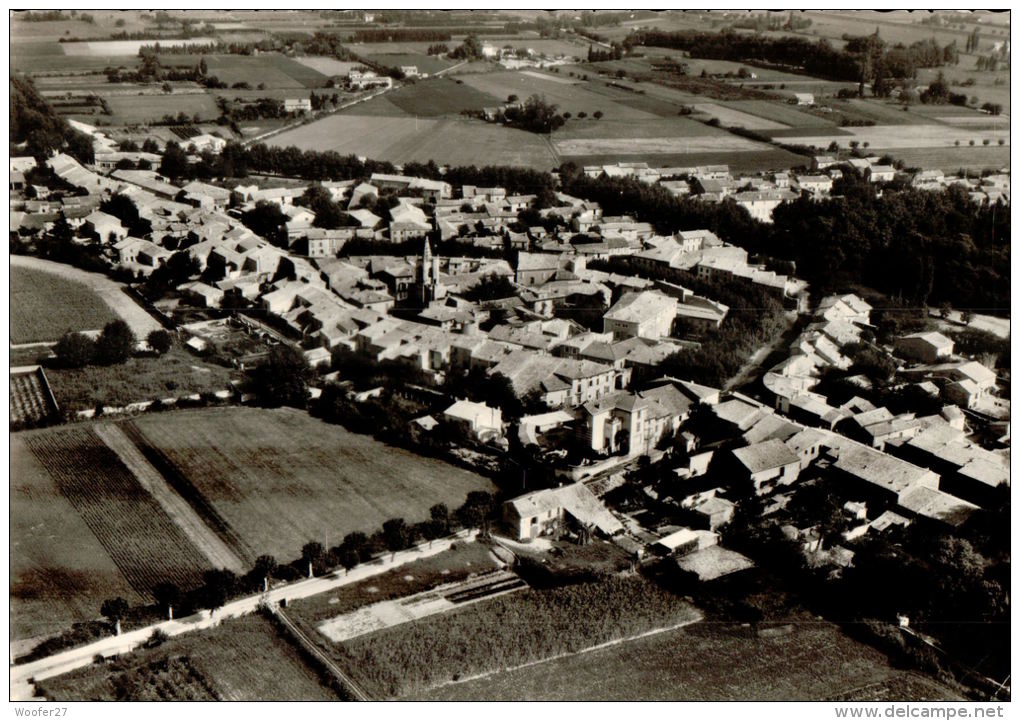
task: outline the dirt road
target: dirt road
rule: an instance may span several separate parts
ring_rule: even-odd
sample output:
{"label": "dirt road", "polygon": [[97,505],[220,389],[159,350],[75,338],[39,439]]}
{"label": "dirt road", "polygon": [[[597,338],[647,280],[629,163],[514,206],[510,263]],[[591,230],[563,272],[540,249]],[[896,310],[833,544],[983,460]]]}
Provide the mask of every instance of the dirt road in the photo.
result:
{"label": "dirt road", "polygon": [[108,447],[113,450],[142,486],[159,504],[188,537],[199,551],[208,559],[213,568],[230,570],[240,574],[246,571],[244,563],[203,521],[185,499],[172,489],[159,471],[151,465],[138,448],[116,423],[96,423],[94,430]]}

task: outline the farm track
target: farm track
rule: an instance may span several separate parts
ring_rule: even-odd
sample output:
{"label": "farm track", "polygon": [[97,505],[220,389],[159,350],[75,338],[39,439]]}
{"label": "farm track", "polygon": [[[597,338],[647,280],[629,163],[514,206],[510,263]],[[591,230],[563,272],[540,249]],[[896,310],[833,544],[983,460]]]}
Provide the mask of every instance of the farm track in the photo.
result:
{"label": "farm track", "polygon": [[26,437],[29,448],[118,568],[126,581],[145,599],[151,599],[151,590],[159,582],[168,581],[186,590],[199,584],[202,572],[210,568],[208,561],[189,538],[139,482],[115,453],[96,434],[91,426],[73,426]]}
{"label": "farm track", "polygon": [[95,426],[96,435],[110,448],[133,475],[141,487],[147,491],[163,509],[174,523],[183,531],[214,568],[224,568],[240,573],[246,569],[243,561],[214,533],[210,530],[188,502],[172,489],[163,476],[145,457],[138,448],[119,426],[111,423],[100,423]]}
{"label": "farm track", "polygon": [[328,656],[319,648],[317,644],[294,623],[280,607],[274,607],[273,611],[276,616],[287,628],[299,645],[303,646],[313,656],[348,689],[357,701],[368,701],[372,698],[365,692]]}
{"label": "farm track", "polygon": [[175,492],[186,501],[207,527],[213,530],[226,546],[245,561],[250,562],[255,559],[251,548],[205,498],[201,492],[167,455],[151,442],[133,421],[127,421],[120,426],[127,437],[141,452],[144,457],[158,472]]}

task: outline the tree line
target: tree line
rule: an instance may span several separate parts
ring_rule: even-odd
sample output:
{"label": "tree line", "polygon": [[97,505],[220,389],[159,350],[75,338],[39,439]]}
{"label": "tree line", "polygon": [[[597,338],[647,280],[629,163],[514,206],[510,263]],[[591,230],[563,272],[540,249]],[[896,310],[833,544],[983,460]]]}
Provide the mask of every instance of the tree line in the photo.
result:
{"label": "tree line", "polygon": [[[32,155],[42,163],[55,151],[65,152],[82,163],[88,164],[94,162],[94,151],[91,137],[72,128],[65,119],[57,115],[51,104],[40,95],[31,79],[22,75],[11,75],[9,83],[9,139],[11,156]],[[22,143],[26,144],[24,148],[12,147]]]}
{"label": "tree line", "polygon": [[919,41],[907,46],[900,44],[889,46],[876,35],[846,38],[846,48],[837,50],[827,39],[809,40],[798,36],[768,37],[756,34],[737,33],[727,29],[720,33],[688,30],[673,32],[646,29],[632,32],[624,41],[624,47],[628,49],[638,45],[670,48],[686,51],[692,57],[763,63],[801,71],[807,74],[834,80],[865,82],[881,77],[913,78],[918,68],[939,66],[957,61],[958,55],[954,42],[940,49],[934,40]]}

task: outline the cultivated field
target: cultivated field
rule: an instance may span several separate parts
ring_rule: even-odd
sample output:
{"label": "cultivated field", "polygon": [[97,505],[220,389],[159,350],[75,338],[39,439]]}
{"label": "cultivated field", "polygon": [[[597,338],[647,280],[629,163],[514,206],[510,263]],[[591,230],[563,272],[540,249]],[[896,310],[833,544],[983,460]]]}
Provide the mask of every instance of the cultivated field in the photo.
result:
{"label": "cultivated field", "polygon": [[504,164],[525,166],[548,170],[558,165],[555,155],[541,136],[524,131],[506,128],[481,121],[445,118],[386,117],[351,113],[333,115],[272,137],[267,143],[280,147],[295,146],[304,150],[334,150],[342,154],[353,154],[392,162],[427,161],[431,159],[441,164],[464,165]]}
{"label": "cultivated field", "polygon": [[21,639],[54,634],[67,628],[70,624],[97,618],[103,599],[121,595],[133,605],[143,600],[129,583],[111,555],[63,494],[54,478],[35,456],[29,446],[30,439],[49,436],[55,431],[29,431],[10,435],[10,571],[11,639]]}
{"label": "cultivated field", "polygon": [[[140,48],[156,44],[157,40],[106,40],[96,41],[63,43],[64,54],[68,56],[104,57],[111,56],[137,56]],[[187,39],[175,39],[163,38],[158,41],[160,45],[169,47],[174,46],[207,45],[214,43],[216,38],[208,37],[198,37]]]}
{"label": "cultivated field", "polygon": [[49,341],[56,341],[68,330],[84,331],[102,329],[105,324],[117,318],[106,303],[87,286],[44,271],[15,265],[10,268],[11,295],[10,342],[16,344]]}
{"label": "cultivated field", "polygon": [[218,55],[206,57],[210,73],[229,85],[239,82],[248,82],[254,89],[261,83],[267,88],[294,88],[299,89],[323,87],[328,77],[325,73],[303,61],[309,58],[296,59],[270,53],[253,57],[233,55]]}
{"label": "cultivated field", "polygon": [[[200,573],[211,565],[162,508],[141,486],[112,450],[106,446],[88,424],[27,433],[24,440],[32,453],[53,480],[63,495],[103,546],[124,577],[140,596],[147,597],[153,587],[163,581],[175,583],[181,588],[192,588],[200,582]],[[61,538],[59,544],[71,539]]]}
{"label": "cultivated field", "polygon": [[465,83],[485,93],[504,100],[511,95],[516,95],[522,100],[536,94],[544,97],[546,101],[557,105],[560,111],[574,114],[583,111],[590,115],[597,111],[603,112],[606,120],[644,120],[657,118],[655,114],[634,108],[630,102],[630,94],[621,91],[614,98],[603,92],[595,92],[594,86],[586,83],[568,84],[536,77],[545,73],[526,75],[522,72],[492,72],[494,73],[466,75],[461,78]]}
{"label": "cultivated field", "polygon": [[133,701],[184,700],[275,701],[337,701],[337,696],[325,686],[288,641],[280,637],[270,622],[260,616],[246,616],[224,622],[221,626],[205,631],[186,634],[169,640],[156,649],[136,651],[122,660],[88,667],[40,683],[48,698],[60,701],[95,700],[100,701],[129,700]]}
{"label": "cultivated field", "polygon": [[419,694],[455,679],[504,669],[566,653],[573,653],[600,644],[698,620],[701,613],[678,597],[640,578],[614,578],[596,583],[584,583],[540,591],[531,589],[479,602],[456,611],[397,626],[330,647],[331,652],[351,674],[354,679],[379,697],[402,697]]}
{"label": "cultivated field", "polygon": [[162,119],[166,115],[175,116],[182,111],[189,116],[196,116],[205,121],[215,119],[219,114],[214,97],[205,93],[183,94],[176,93],[161,95],[141,94],[133,96],[113,95],[105,97],[112,113],[109,122],[116,124],[134,124],[150,122]]}
{"label": "cultivated field", "polygon": [[770,150],[768,145],[733,135],[722,135],[718,136],[701,136],[694,138],[683,137],[599,138],[553,140],[558,153],[564,156],[586,155],[640,154],[645,155],[680,155],[688,153],[728,153]]}
{"label": "cultivated field", "polygon": [[34,423],[51,417],[56,410],[51,400],[50,394],[46,380],[40,369],[30,371],[10,374],[10,421],[13,426],[25,423]]}
{"label": "cultivated field", "polygon": [[[10,261],[12,271],[26,269],[46,272],[53,279],[44,279],[46,288],[58,287],[61,283],[69,281],[87,286],[93,292],[118,316],[127,322],[137,337],[143,338],[152,330],[160,328],[159,324],[143,309],[123,292],[121,285],[98,273],[89,273],[67,265],[28,256],[12,255]],[[52,312],[52,308],[46,307],[45,313]],[[58,333],[58,335],[67,329],[65,325]],[[57,340],[56,336],[48,340]],[[52,292],[49,297],[54,298]],[[44,321],[36,320],[32,323]]]}
{"label": "cultivated field", "polygon": [[425,519],[432,504],[442,501],[452,508],[460,505],[470,490],[491,490],[491,483],[485,478],[438,461],[385,445],[368,436],[350,433],[339,426],[326,424],[297,411],[226,408],[143,416],[134,421],[139,430],[167,459],[210,507],[238,538],[237,553],[247,560],[268,552],[283,561],[299,557],[301,546],[310,540],[336,545],[350,531],[374,532],[389,518],[402,517],[410,523]]}
{"label": "cultivated field", "polygon": [[[501,99],[476,90],[466,83],[462,84],[444,77],[421,81],[386,94],[384,98],[380,98],[365,103],[366,107],[380,101],[388,101],[400,115],[417,115],[425,117],[445,115],[455,115],[464,110],[480,111],[483,107],[499,105]],[[365,112],[364,107],[359,112]]]}
{"label": "cultivated field", "polygon": [[374,53],[368,56],[369,59],[388,67],[415,66],[420,73],[434,74],[454,65],[457,61],[421,53],[383,52],[385,53]]}
{"label": "cultivated field", "polygon": [[[808,617],[774,633],[759,635],[737,625],[705,622],[584,654],[572,656],[440,688],[413,698],[448,701],[481,700],[518,700],[541,701],[564,700],[751,701],[828,700],[869,689],[868,700],[953,699],[955,695],[936,684],[890,667],[884,655],[847,637],[834,625]],[[911,696],[881,694],[879,687],[902,689],[905,681],[913,681]]]}
{"label": "cultivated field", "polygon": [[1003,148],[994,143],[987,147],[979,145],[974,148],[964,143],[959,147],[908,149],[901,149],[891,152],[894,157],[901,160],[909,167],[932,168],[941,169],[947,172],[963,169],[971,170],[998,169],[1009,165],[1010,157],[1008,144]]}
{"label": "cultivated field", "polygon": [[305,56],[303,57],[295,57],[293,60],[327,77],[334,76],[345,76],[353,69],[360,67],[358,62],[341,61],[333,58],[318,56]]}
{"label": "cultivated field", "polygon": [[822,118],[799,110],[787,103],[780,101],[754,100],[735,100],[718,103],[724,106],[738,111],[774,121],[790,127],[807,127],[832,126],[832,118]]}
{"label": "cultivated field", "polygon": [[694,109],[699,113],[718,119],[724,126],[741,127],[753,130],[767,130],[782,129],[790,126],[767,119],[758,115],[754,115],[722,105],[713,103],[699,103],[694,105]]}
{"label": "cultivated field", "polygon": [[997,144],[999,138],[1004,139],[1006,147],[1001,150],[1005,163],[1008,157],[1009,133],[1004,130],[998,133],[990,131],[965,129],[933,124],[934,125],[878,125],[870,127],[847,128],[851,136],[828,134],[807,134],[803,136],[788,138],[788,142],[793,143],[824,148],[834,141],[844,144],[852,140],[869,143],[871,148],[888,150],[956,147],[957,144],[967,146],[973,139],[980,146],[986,138],[993,144]]}

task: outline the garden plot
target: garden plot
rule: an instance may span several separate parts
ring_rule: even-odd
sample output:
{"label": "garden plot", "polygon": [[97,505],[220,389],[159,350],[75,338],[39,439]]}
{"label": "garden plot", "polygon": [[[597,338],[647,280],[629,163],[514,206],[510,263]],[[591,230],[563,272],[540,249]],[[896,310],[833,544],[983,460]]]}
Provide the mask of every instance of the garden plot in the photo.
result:
{"label": "garden plot", "polygon": [[339,643],[387,628],[449,611],[468,603],[523,589],[525,585],[515,574],[505,571],[496,571],[475,579],[438,588],[432,591],[402,599],[382,601],[333,618],[319,625],[318,631],[335,643]]}

